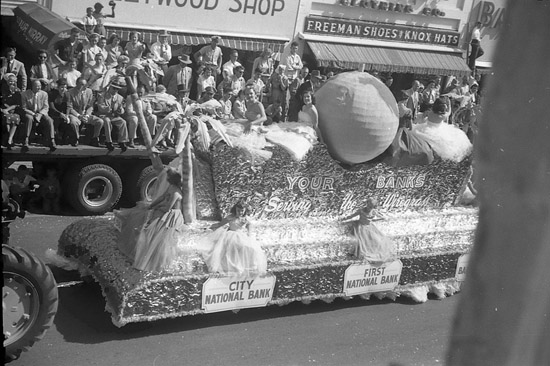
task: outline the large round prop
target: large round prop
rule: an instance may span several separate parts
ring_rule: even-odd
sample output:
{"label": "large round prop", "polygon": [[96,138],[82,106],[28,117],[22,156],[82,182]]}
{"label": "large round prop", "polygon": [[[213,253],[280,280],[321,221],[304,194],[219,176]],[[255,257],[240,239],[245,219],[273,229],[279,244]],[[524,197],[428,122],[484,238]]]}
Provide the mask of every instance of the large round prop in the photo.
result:
{"label": "large round prop", "polygon": [[346,72],[337,75],[327,81],[315,95],[319,118],[319,126],[324,140],[332,157],[341,162],[349,164],[356,164],[371,160],[386,150],[392,142],[398,129],[398,110],[396,101],[390,90],[378,79],[366,72]]}

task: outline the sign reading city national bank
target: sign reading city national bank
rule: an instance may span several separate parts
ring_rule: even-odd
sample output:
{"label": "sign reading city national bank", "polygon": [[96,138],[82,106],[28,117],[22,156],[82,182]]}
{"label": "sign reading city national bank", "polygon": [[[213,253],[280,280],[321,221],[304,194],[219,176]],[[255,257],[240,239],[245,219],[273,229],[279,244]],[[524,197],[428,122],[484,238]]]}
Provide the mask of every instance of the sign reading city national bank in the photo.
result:
{"label": "sign reading city national bank", "polygon": [[304,28],[304,33],[329,35],[367,39],[385,40],[392,41],[418,43],[457,47],[459,43],[459,33],[454,31],[431,29],[389,24],[372,23],[359,21],[317,17],[306,17]]}

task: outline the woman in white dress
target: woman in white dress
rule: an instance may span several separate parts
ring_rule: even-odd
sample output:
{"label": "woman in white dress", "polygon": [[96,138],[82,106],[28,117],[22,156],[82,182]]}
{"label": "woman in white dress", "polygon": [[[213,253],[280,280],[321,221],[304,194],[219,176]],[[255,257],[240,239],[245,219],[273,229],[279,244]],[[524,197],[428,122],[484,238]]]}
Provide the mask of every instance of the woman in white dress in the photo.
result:
{"label": "woman in white dress", "polygon": [[471,154],[473,147],[466,134],[461,130],[453,125],[444,122],[448,119],[449,104],[441,97],[436,99],[431,109],[425,112],[425,123],[415,124],[410,132],[411,135],[428,144],[435,154],[437,154],[441,159],[459,162]]}

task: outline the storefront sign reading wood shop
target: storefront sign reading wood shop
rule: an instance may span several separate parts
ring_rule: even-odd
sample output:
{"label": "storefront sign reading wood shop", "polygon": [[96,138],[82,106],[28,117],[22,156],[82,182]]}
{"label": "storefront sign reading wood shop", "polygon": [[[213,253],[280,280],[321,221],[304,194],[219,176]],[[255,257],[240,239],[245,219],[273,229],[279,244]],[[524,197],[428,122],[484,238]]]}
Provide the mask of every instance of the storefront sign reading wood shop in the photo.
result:
{"label": "storefront sign reading wood shop", "polygon": [[356,21],[315,17],[307,17],[304,26],[304,33],[317,34],[368,39],[429,44],[447,46],[458,47],[459,41],[459,33],[454,31],[431,29],[388,24],[373,23]]}

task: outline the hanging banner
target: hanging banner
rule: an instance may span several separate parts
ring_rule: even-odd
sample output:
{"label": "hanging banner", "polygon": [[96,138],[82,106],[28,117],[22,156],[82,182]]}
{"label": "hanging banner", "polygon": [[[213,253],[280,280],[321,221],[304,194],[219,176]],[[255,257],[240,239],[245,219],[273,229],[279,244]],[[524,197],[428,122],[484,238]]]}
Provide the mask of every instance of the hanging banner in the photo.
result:
{"label": "hanging banner", "polygon": [[357,264],[351,265],[346,269],[344,277],[344,285],[343,292],[348,296],[377,292],[392,291],[398,284],[402,269],[402,262],[399,260],[391,262],[377,265],[369,264]]}
{"label": "hanging banner", "polygon": [[274,275],[268,275],[259,277],[235,277],[215,276],[211,277],[203,284],[202,293],[202,309],[207,313],[266,306],[272,297],[276,279]]}

